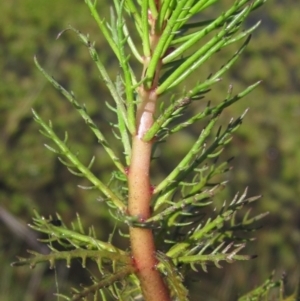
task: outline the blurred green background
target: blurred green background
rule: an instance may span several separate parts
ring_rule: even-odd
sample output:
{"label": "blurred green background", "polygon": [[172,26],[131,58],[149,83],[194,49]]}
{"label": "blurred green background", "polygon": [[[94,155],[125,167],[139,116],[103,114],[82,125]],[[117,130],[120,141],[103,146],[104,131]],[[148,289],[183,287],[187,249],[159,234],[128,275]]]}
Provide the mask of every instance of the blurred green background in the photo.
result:
{"label": "blurred green background", "polygon": [[[67,129],[71,148],[77,151],[84,162],[88,162],[91,156],[96,155],[95,173],[107,183],[110,177],[111,164],[103,150],[77,113],[65,99],[43,78],[34,65],[32,56],[36,55],[41,64],[65,87],[74,92],[81,103],[85,103],[89,112],[121,154],[122,150],[115,142],[109,124],[115,117],[106,109],[105,101],[111,101],[104,84],[100,79],[86,49],[71,32],[67,32],[56,41],[56,35],[70,24],[84,33],[89,33],[113,77],[117,75],[119,66],[102,37],[83,0],[48,1],[44,0],[1,1],[0,36],[0,124],[1,128],[0,163],[0,258],[1,266],[0,289],[1,301],[20,300],[54,300],[53,293],[57,292],[57,280],[60,291],[68,292],[68,286],[83,283],[89,277],[76,264],[68,270],[63,263],[57,266],[56,273],[45,265],[41,265],[32,270],[27,267],[13,268],[9,264],[16,260],[16,256],[26,256],[26,248],[43,252],[45,247],[36,241],[36,235],[27,228],[35,208],[44,216],[58,212],[68,225],[80,213],[85,227],[93,224],[99,237],[106,240],[113,225],[109,220],[105,205],[97,200],[99,196],[97,192],[81,190],[77,185],[84,185],[85,181],[70,174],[51,152],[47,151],[43,145],[49,141],[38,133],[38,126],[33,121],[31,113],[32,106],[45,120],[52,119],[56,132],[62,135]],[[191,300],[198,300],[198,292],[202,291],[202,300],[233,300],[262,282],[274,270],[277,278],[286,273],[286,291],[293,292],[299,275],[300,227],[299,211],[300,177],[300,25],[300,4],[298,0],[268,1],[266,5],[251,15],[245,26],[250,26],[260,19],[264,20],[261,27],[255,32],[252,41],[240,60],[208,96],[214,102],[221,101],[226,94],[229,84],[233,84],[233,90],[237,92],[261,78],[264,82],[251,94],[239,103],[224,112],[223,121],[237,116],[250,107],[244,123],[235,136],[231,145],[227,148],[225,157],[235,156],[230,174],[226,175],[230,180],[227,198],[249,186],[249,195],[263,194],[263,198],[253,207],[253,213],[269,211],[269,215],[258,224],[263,227],[254,235],[257,239],[249,244],[247,252],[258,255],[257,259],[245,263],[223,264],[221,271],[212,266],[207,274],[201,271],[187,283],[191,290]],[[199,128],[194,127],[171,138],[169,142],[160,148],[161,158],[154,164],[153,183],[169,171],[198,132]],[[221,66],[229,57],[231,49],[217,55],[199,70],[199,78],[207,76],[213,69]],[[108,1],[99,1],[99,10],[103,16],[109,17]],[[215,15],[230,4],[231,0],[223,0],[211,11]],[[116,243],[126,246],[126,242],[121,241]]]}

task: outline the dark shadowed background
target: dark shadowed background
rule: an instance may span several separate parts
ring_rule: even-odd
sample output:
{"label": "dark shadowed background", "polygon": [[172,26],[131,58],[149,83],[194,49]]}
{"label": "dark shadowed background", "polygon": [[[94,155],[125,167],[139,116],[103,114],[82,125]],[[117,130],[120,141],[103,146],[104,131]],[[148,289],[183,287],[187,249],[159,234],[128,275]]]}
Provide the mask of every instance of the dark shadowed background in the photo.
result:
{"label": "dark shadowed background", "polygon": [[[88,111],[121,153],[119,142],[114,140],[109,124],[115,116],[106,109],[105,101],[111,102],[111,98],[100,79],[86,49],[72,32],[66,32],[56,41],[56,35],[70,24],[84,33],[89,33],[113,78],[119,71],[119,66],[102,37],[83,0],[48,1],[44,0],[12,0],[0,2],[0,113],[1,140],[0,149],[0,259],[1,265],[0,292],[1,300],[45,301],[54,300],[53,293],[59,291],[56,284],[58,280],[60,292],[68,292],[68,287],[83,283],[90,276],[76,263],[68,270],[63,262],[57,266],[56,273],[45,264],[31,270],[27,267],[13,268],[9,264],[16,260],[16,256],[27,256],[26,248],[43,252],[46,247],[36,241],[36,235],[25,225],[30,222],[35,208],[44,216],[58,212],[69,225],[79,212],[86,228],[93,224],[99,236],[106,241],[114,225],[110,221],[105,205],[97,200],[99,196],[96,191],[84,191],[76,186],[83,185],[87,182],[69,173],[56,157],[43,146],[48,140],[38,133],[38,126],[33,122],[31,108],[35,108],[45,120],[51,119],[58,134],[62,135],[67,129],[71,148],[79,153],[80,158],[86,163],[95,154],[96,160],[94,171],[105,182],[109,182],[112,165],[103,150],[75,110],[43,77],[34,65],[32,56],[36,55],[41,64],[65,87],[74,92],[81,103],[85,103]],[[299,275],[300,227],[300,64],[300,2],[296,0],[271,1],[250,16],[245,26],[250,26],[260,19],[264,20],[241,59],[208,96],[207,100],[217,102],[223,99],[231,83],[235,93],[262,78],[262,84],[243,100],[225,111],[222,119],[225,123],[232,117],[238,117],[246,108],[250,108],[245,121],[224,154],[224,158],[235,157],[232,163],[233,169],[227,176],[230,182],[223,199],[216,201],[230,200],[236,192],[249,187],[249,195],[263,194],[263,198],[253,206],[252,213],[271,212],[266,218],[259,222],[260,230],[252,236],[258,238],[249,244],[245,252],[259,255],[256,259],[245,263],[223,264],[223,269],[209,268],[207,274],[200,270],[198,275],[192,275],[187,284],[191,289],[191,300],[196,300],[200,290],[208,301],[233,300],[262,282],[275,270],[275,279],[286,273],[286,292],[293,292]],[[158,150],[162,157],[154,163],[153,180],[154,184],[172,168],[201,129],[200,124],[178,134]],[[209,75],[210,71],[221,66],[233,52],[234,47],[214,56],[194,77],[204,78]],[[208,13],[215,16],[233,1],[223,0]],[[98,5],[102,15],[109,18],[109,1],[99,1]],[[120,240],[116,243],[126,247],[126,241]],[[136,65],[137,73],[140,67]]]}

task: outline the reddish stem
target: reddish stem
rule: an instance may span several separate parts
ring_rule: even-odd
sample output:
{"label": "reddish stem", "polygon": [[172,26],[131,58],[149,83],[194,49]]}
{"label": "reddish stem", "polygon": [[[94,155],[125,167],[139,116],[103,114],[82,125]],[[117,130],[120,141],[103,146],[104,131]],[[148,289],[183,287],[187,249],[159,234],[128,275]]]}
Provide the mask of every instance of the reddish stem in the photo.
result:
{"label": "reddish stem", "polygon": [[[153,124],[153,116],[155,112],[157,99],[156,88],[158,84],[159,72],[162,65],[159,63],[157,67],[156,72],[151,84],[151,89],[146,90],[143,84],[138,90],[139,100],[140,102],[137,109],[137,115],[136,134],[132,139],[132,151],[130,169],[128,176],[129,198],[128,203],[128,211],[131,216],[137,217],[139,221],[146,221],[151,215],[150,207],[153,189],[150,183],[150,167],[151,153],[153,141],[147,142],[143,141],[143,137]],[[158,262],[155,255],[156,251],[153,234],[151,229],[147,229],[135,227],[130,227],[130,232],[131,250],[144,298],[147,301],[171,301],[169,290],[163,280],[162,276],[156,268]],[[161,36],[155,33],[155,21],[149,15],[149,23],[151,28],[149,32],[150,35],[151,53],[152,55]],[[144,77],[151,57],[145,57],[142,78]]]}
{"label": "reddish stem", "polygon": [[[145,132],[150,128],[153,123],[153,114],[155,109],[156,95],[154,92],[142,90],[140,94],[142,101],[137,113],[138,120],[137,135],[133,137],[132,152],[130,171],[128,175],[129,191],[129,197],[128,210],[130,215],[136,217],[141,221],[148,219],[151,215],[150,206],[152,194],[152,188],[150,182],[150,165],[152,142],[144,142],[142,138]],[[152,230],[140,228],[131,227],[130,232],[131,248],[133,257],[137,270],[137,275],[140,281],[143,294],[146,301],[171,301],[169,291],[160,273],[156,268],[157,262],[155,255],[156,252]]]}

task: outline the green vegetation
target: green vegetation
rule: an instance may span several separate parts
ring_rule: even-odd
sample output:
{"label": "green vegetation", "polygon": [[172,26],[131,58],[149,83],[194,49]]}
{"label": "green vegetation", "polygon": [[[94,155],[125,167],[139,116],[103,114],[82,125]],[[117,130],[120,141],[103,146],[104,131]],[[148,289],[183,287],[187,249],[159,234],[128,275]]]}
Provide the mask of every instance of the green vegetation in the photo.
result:
{"label": "green vegetation", "polygon": [[[71,151],[78,152],[81,162],[87,162],[95,155],[93,173],[116,192],[118,199],[127,193],[121,189],[125,177],[119,172],[111,173],[113,164],[96,138],[69,103],[49,85],[34,66],[33,55],[37,56],[40,63],[66,89],[75,93],[80,102],[85,104],[91,117],[103,133],[112,133],[106,138],[119,158],[124,151],[115,141],[109,121],[114,120],[114,112],[105,109],[105,101],[110,102],[111,98],[84,46],[79,43],[76,35],[66,32],[55,42],[56,35],[71,24],[83,33],[89,33],[91,40],[95,40],[99,56],[108,68],[110,77],[116,80],[121,68],[103,38],[83,1],[39,2],[24,0],[16,8],[13,1],[0,4],[3,14],[1,21],[1,68],[2,72],[1,95],[1,125],[2,131],[0,179],[1,183],[1,218],[7,227],[1,227],[1,259],[4,263],[0,287],[3,300],[53,300],[53,294],[59,289],[55,286],[56,276],[61,293],[68,294],[71,286],[79,287],[80,283],[88,283],[89,273],[72,263],[70,271],[65,269],[65,263],[57,265],[56,273],[47,271],[49,265],[37,266],[32,272],[25,268],[12,270],[9,264],[27,248],[42,251],[42,245],[36,245],[34,235],[16,224],[18,218],[30,222],[34,210],[47,217],[58,211],[67,228],[74,219],[77,229],[93,226],[100,241],[111,239],[122,249],[128,248],[125,238],[116,241],[117,233],[108,239],[107,233],[112,233],[114,226],[104,202],[97,202],[100,192],[78,189],[74,183],[87,187],[88,182],[70,175],[64,166],[57,160],[57,156],[45,151],[42,144],[49,140],[37,135],[38,127],[32,120],[31,107],[45,120],[52,120],[58,137],[64,137],[64,130],[68,130]],[[243,254],[259,254],[258,258],[249,262],[230,265],[224,263],[222,271],[210,266],[207,274],[202,274],[200,283],[187,282],[192,301],[200,292],[206,300],[232,300],[237,298],[236,291],[242,294],[261,284],[274,268],[277,273],[274,278],[279,280],[282,269],[287,271],[289,284],[285,286],[287,295],[291,294],[297,278],[298,247],[300,238],[296,213],[298,209],[299,158],[297,146],[299,142],[298,128],[299,102],[299,74],[297,66],[299,55],[297,19],[299,9],[296,1],[285,1],[284,5],[269,3],[255,12],[249,20],[248,29],[259,19],[263,19],[263,24],[228,75],[224,76],[223,81],[215,85],[209,95],[213,105],[220,103],[227,91],[229,84],[233,84],[233,95],[262,78],[263,83],[242,101],[226,109],[220,122],[225,124],[231,117],[240,115],[250,106],[244,125],[235,134],[230,146],[225,149],[222,158],[228,158],[235,154],[235,160],[229,164],[235,168],[227,174],[230,178],[229,187],[218,199],[220,206],[225,198],[229,200],[238,192],[249,186],[248,195],[263,194],[263,199],[256,204],[251,216],[267,211],[272,213],[259,223],[264,226],[259,232],[250,234],[258,239],[243,250]],[[156,151],[163,152],[154,164],[153,183],[159,183],[173,169],[199,134],[199,125],[193,125],[169,138],[167,144]],[[235,46],[224,50],[201,67],[196,81],[205,79],[209,73],[217,71],[234,53]],[[214,17],[230,5],[231,1],[222,1],[205,13],[205,18]],[[109,6],[104,0],[96,8],[109,18]],[[169,263],[162,254],[157,255],[167,269]],[[281,283],[266,281],[265,288]],[[131,66],[140,74],[138,62]],[[89,271],[93,274],[97,271],[90,265]],[[79,224],[76,216],[78,211],[81,219]],[[132,271],[124,269],[121,276]],[[9,211],[13,222],[8,223]],[[36,215],[36,222],[41,222],[40,216]],[[66,275],[86,274],[84,277]],[[164,189],[163,184],[155,189]],[[19,290],[14,289],[17,281]],[[201,103],[204,109],[207,101]],[[150,222],[157,222],[154,216]]]}

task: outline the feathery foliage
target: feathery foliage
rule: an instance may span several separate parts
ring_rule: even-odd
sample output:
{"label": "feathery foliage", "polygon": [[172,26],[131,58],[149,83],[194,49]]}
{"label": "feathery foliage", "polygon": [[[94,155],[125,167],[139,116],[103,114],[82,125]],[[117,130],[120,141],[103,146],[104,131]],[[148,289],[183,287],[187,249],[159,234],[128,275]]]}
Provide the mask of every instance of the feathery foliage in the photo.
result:
{"label": "feathery foliage", "polygon": [[[229,121],[226,127],[219,125],[222,112],[252,91],[260,82],[255,83],[235,95],[231,85],[223,100],[213,105],[209,100],[203,107],[204,99],[213,87],[242,54],[259,22],[243,31],[244,22],[250,13],[261,6],[266,0],[237,0],[225,11],[214,19],[201,20],[207,10],[219,4],[216,0],[166,0],[162,1],[146,0],[114,0],[110,23],[100,17],[96,1],[84,0],[120,65],[120,73],[113,79],[101,59],[96,46],[87,35],[71,27],[67,28],[85,45],[102,81],[106,84],[113,101],[100,104],[115,113],[115,122],[112,126],[114,136],[123,145],[123,158],[109,144],[106,134],[98,128],[85,107],[73,92],[67,90],[43,69],[35,58],[36,65],[49,82],[70,102],[84,120],[115,166],[111,179],[122,189],[117,191],[92,172],[94,157],[87,163],[83,163],[69,145],[67,131],[63,139],[56,134],[52,122],[46,122],[33,109],[34,119],[41,127],[41,133],[52,141],[54,146],[45,145],[48,149],[55,153],[72,174],[86,179],[92,184],[81,188],[97,190],[110,209],[111,215],[118,223],[127,225],[130,249],[126,251],[117,247],[110,241],[105,242],[98,239],[92,226],[85,233],[79,217],[70,230],[58,215],[56,219],[42,217],[36,211],[31,228],[48,236],[43,241],[49,245],[50,254],[41,254],[30,251],[32,256],[28,259],[21,258],[14,265],[29,265],[33,267],[40,262],[47,261],[53,269],[57,260],[65,260],[67,266],[72,265],[72,260],[80,258],[83,268],[90,259],[98,269],[99,275],[92,275],[91,283],[81,289],[73,288],[70,296],[58,295],[65,300],[89,300],[90,296],[95,300],[107,300],[108,296],[121,300],[135,300],[142,296],[146,300],[188,300],[188,291],[184,285],[184,281],[191,270],[208,272],[211,265],[218,267],[222,264],[252,259],[256,256],[241,253],[245,246],[252,238],[247,235],[255,230],[255,223],[267,214],[254,215],[243,209],[260,198],[247,196],[247,189],[242,193],[237,193],[233,200],[220,202],[221,192],[227,185],[223,175],[230,170],[231,159],[224,160],[222,153],[234,133],[241,125],[246,113]],[[180,162],[175,163],[173,170],[159,183],[152,185],[150,178],[150,166],[155,157],[155,151],[174,134],[196,123],[202,128],[197,138]],[[198,69],[210,59],[232,44],[237,49],[227,61],[205,79],[194,83],[192,77]],[[283,284],[270,280],[238,300],[259,300],[273,288]],[[143,67],[140,77],[132,67],[137,62]],[[53,247],[54,243],[65,250]],[[137,34],[131,34],[134,26]],[[182,82],[186,86],[180,91]],[[65,33],[65,29],[58,37]]]}

